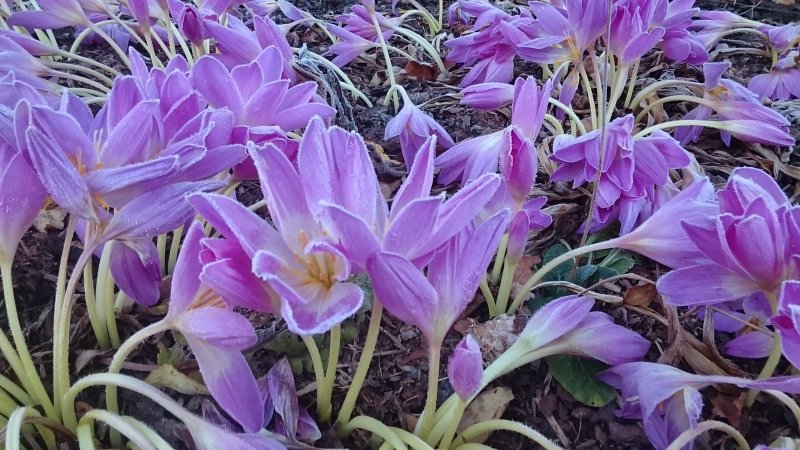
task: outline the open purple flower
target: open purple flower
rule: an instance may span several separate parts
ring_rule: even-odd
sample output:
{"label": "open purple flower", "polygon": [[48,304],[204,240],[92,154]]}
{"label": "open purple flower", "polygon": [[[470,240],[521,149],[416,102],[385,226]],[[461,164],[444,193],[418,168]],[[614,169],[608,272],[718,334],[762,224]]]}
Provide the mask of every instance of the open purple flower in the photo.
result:
{"label": "open purple flower", "polygon": [[241,351],[255,344],[257,340],[254,330],[248,320],[225,305],[221,298],[199,279],[204,266],[200,259],[201,241],[204,237],[203,228],[199,222],[194,222],[189,229],[173,274],[169,308],[164,321],[183,335],[194,354],[205,383],[211,394],[224,410],[248,432],[256,432],[264,426],[264,409],[255,379]]}
{"label": "open purple flower", "polygon": [[713,384],[731,384],[744,388],[770,389],[791,393],[800,393],[800,377],[780,377],[761,380],[753,380],[724,376],[709,376],[689,374],[668,365],[644,362],[631,362],[611,368],[598,375],[601,380],[620,390],[624,406],[617,414],[625,418],[642,420],[646,434],[655,448],[661,450],[667,448],[672,441],[684,431],[696,427],[703,408],[703,401],[699,390]]}
{"label": "open purple flower", "polygon": [[742,299],[760,292],[775,298],[784,280],[800,278],[800,267],[796,245],[782,245],[797,240],[799,232],[795,224],[798,207],[792,207],[787,198],[773,178],[758,169],[748,168],[738,168],[733,172],[726,185],[718,194],[720,209],[719,214],[700,223],[681,223],[690,239],[707,259],[689,267],[684,267],[664,275],[658,282],[658,289],[668,303],[679,305],[691,305],[712,304]]}
{"label": "open purple flower", "polygon": [[688,166],[691,160],[685,150],[666,133],[657,132],[645,137],[632,137],[634,117],[630,115],[613,120],[605,129],[605,142],[601,142],[601,132],[596,130],[577,138],[569,136],[557,136],[551,159],[561,164],[550,177],[555,181],[573,181],[574,188],[594,181],[600,173],[596,197],[595,210],[591,212],[594,221],[591,229],[598,230],[618,218],[621,223],[620,234],[628,233],[652,213],[652,206],[659,198],[657,189],[670,183],[668,170]]}
{"label": "open purple flower", "polygon": [[336,55],[332,63],[339,67],[344,67],[365,52],[373,48],[380,47],[375,42],[368,40],[344,28],[329,23],[326,28],[335,36],[339,38],[339,41],[330,46],[329,50],[326,54]]}
{"label": "open purple flower", "polygon": [[621,64],[628,65],[632,64],[653,48],[662,38],[665,32],[664,28],[659,26],[650,26],[650,17],[641,9],[640,0],[627,0],[614,2],[610,28],[611,33],[608,45],[609,49],[617,58]]}

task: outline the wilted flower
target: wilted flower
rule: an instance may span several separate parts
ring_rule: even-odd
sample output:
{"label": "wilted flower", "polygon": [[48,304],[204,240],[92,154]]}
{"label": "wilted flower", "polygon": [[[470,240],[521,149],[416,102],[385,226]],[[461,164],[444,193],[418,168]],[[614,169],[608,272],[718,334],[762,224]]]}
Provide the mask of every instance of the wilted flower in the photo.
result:
{"label": "wilted flower", "polygon": [[800,377],[780,377],[761,380],[753,380],[724,376],[709,376],[689,374],[668,365],[644,362],[631,362],[607,369],[597,376],[603,381],[620,390],[624,406],[617,414],[625,418],[642,420],[646,434],[656,449],[661,450],[667,448],[677,436],[686,430],[696,427],[703,408],[703,401],[699,390],[713,384],[732,384],[744,388],[751,388],[777,390],[789,393],[800,393]]}
{"label": "wilted flower", "polygon": [[287,358],[282,358],[269,371],[265,376],[257,380],[266,415],[265,420],[265,426],[277,433],[286,437],[290,443],[300,443],[305,442],[312,443],[321,438],[321,433],[313,419],[305,409],[299,406],[293,373]]}
{"label": "wilted flower", "polygon": [[769,73],[757,75],[752,78],[748,84],[748,88],[762,97],[769,98],[773,100],[788,100],[800,98],[800,68],[797,61],[800,60],[800,51],[794,49],[785,54],[772,68]]}
{"label": "wilted flower", "polygon": [[553,181],[572,181],[575,188],[594,181],[600,172],[596,195],[595,211],[591,211],[594,221],[591,229],[599,229],[620,218],[621,226],[620,234],[628,233],[652,213],[652,206],[659,198],[657,189],[670,183],[668,170],[688,166],[691,160],[685,150],[666,133],[657,132],[645,137],[632,137],[634,121],[632,115],[613,120],[604,130],[605,141],[601,142],[602,132],[596,130],[577,138],[565,135],[556,138],[551,159],[561,164],[550,177]]}
{"label": "wilted flower", "polygon": [[[668,303],[678,305],[693,305],[712,304],[742,299],[759,292],[763,292],[772,297],[777,297],[782,281],[800,278],[800,266],[797,262],[797,249],[795,245],[784,245],[796,240],[800,231],[792,225],[798,207],[791,207],[788,199],[772,177],[757,169],[749,168],[738,168],[732,174],[725,188],[718,193],[720,209],[718,214],[698,223],[681,222],[684,230],[696,247],[708,260],[670,272],[659,279],[658,289]],[[772,305],[773,312],[777,305]]]}
{"label": "wilted flower", "polygon": [[414,104],[402,86],[397,86],[403,100],[403,107],[394,118],[386,124],[384,140],[388,140],[393,137],[399,136],[403,158],[406,164],[410,168],[417,154],[424,146],[426,140],[431,136],[435,136],[438,144],[446,148],[456,145],[445,129],[432,117],[424,112]]}

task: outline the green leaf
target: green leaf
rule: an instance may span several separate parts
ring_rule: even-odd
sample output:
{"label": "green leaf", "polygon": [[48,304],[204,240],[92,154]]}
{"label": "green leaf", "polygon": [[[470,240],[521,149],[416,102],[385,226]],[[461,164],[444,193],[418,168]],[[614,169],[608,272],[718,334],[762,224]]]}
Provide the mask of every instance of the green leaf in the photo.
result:
{"label": "green leaf", "polygon": [[546,358],[551,374],[575,399],[588,406],[601,407],[606,405],[616,398],[616,390],[596,378],[596,374],[609,366],[597,361],[568,355],[555,355]]}
{"label": "green leaf", "polygon": [[627,273],[636,263],[636,259],[633,254],[625,251],[617,250],[613,250],[600,264],[600,266],[614,269],[619,274]]}
{"label": "green leaf", "polygon": [[[542,281],[562,281],[568,278],[574,265],[572,261],[565,261],[545,275]],[[564,244],[558,243],[547,249],[544,254],[542,260],[542,265],[545,265],[556,258],[568,252],[570,250]]]}

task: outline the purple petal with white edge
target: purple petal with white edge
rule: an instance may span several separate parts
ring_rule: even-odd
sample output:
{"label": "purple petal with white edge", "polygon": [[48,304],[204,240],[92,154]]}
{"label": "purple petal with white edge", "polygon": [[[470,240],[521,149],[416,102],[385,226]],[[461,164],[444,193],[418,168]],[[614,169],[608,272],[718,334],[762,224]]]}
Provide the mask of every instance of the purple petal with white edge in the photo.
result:
{"label": "purple petal with white edge", "polygon": [[[256,432],[262,429],[264,422],[264,409],[255,379],[247,362],[241,353],[224,348],[218,348],[188,334],[184,334],[196,359],[204,381],[211,394],[224,410],[248,432]],[[253,332],[253,343],[257,339]]]}
{"label": "purple petal with white edge", "polygon": [[459,343],[454,350],[448,365],[448,377],[451,385],[458,396],[465,402],[478,393],[480,387],[484,369],[482,357],[479,345],[471,335],[466,335]]}
{"label": "purple petal with white edge", "polygon": [[286,358],[282,358],[279,362],[274,365],[269,371],[267,375],[268,392],[275,411],[283,420],[283,424],[285,428],[287,437],[292,439],[296,437],[298,429],[298,421],[300,412],[295,385],[294,376],[292,372],[290,364]]}
{"label": "purple petal with white edge", "polygon": [[328,204],[323,204],[322,216],[327,218],[326,228],[332,235],[341,250],[351,262],[354,272],[359,273],[365,271],[367,261],[381,249],[381,244],[374,232],[363,219],[338,205]]}
{"label": "purple petal with white edge", "polygon": [[553,300],[534,313],[520,335],[520,340],[524,340],[524,346],[530,350],[535,350],[574,330],[589,313],[595,301],[590,298],[572,295]]}
{"label": "purple petal with white edge", "polygon": [[257,343],[257,337],[250,322],[244,317],[237,313],[230,310],[214,306],[202,306],[185,311],[176,317],[176,327],[184,334],[214,347],[231,351],[242,351]]}
{"label": "purple petal with white edge", "polygon": [[190,221],[193,215],[192,209],[184,197],[188,194],[219,189],[225,185],[221,182],[211,181],[203,182],[177,183],[158,188],[144,193],[127,204],[114,214],[102,234],[102,240],[119,239],[134,240],[138,238],[157,236],[173,230]]}
{"label": "purple petal with white edge", "polygon": [[743,278],[739,275],[715,264],[706,264],[682,268],[668,273],[657,281],[657,288],[668,304],[680,306],[713,304],[742,299],[759,290],[758,286],[754,281]]}
{"label": "purple petal with white edge", "polygon": [[128,297],[145,306],[153,306],[160,298],[161,277],[162,271],[157,249],[151,240],[146,239],[133,242],[127,242],[113,241],[105,245],[112,245],[110,261],[110,270],[115,283]]}
{"label": "purple petal with white edge", "polygon": [[237,242],[244,250],[248,257],[252,258],[257,251],[263,248],[271,248],[283,257],[290,258],[291,254],[285,245],[279,245],[282,241],[279,234],[273,228],[257,215],[235,200],[218,194],[196,194],[188,197],[189,202],[199,214],[224,236]]}
{"label": "purple petal with white edge", "polygon": [[396,194],[392,203],[392,208],[390,217],[390,221],[407,205],[412,201],[420,198],[427,197],[430,193],[433,181],[433,173],[434,169],[433,164],[435,153],[436,141],[436,137],[429,137],[418,151],[415,159],[407,178],[406,178]]}
{"label": "purple petal with white edge", "polygon": [[33,166],[42,182],[46,186],[48,191],[55,201],[69,212],[88,220],[96,220],[96,214],[93,209],[93,201],[87,185],[76,169],[67,158],[65,153],[61,151],[59,146],[49,137],[34,127],[29,127],[25,133],[28,153]]}
{"label": "purple petal with white edge", "polygon": [[554,344],[558,346],[566,345],[570,348],[566,352],[577,355],[596,359],[612,366],[628,362],[640,360],[647,352],[650,347],[649,341],[633,331],[621,326],[614,324],[613,320],[608,314],[600,312],[589,312],[576,328],[568,334],[557,340]]}
{"label": "purple petal with white edge", "polygon": [[514,86],[514,95],[512,115],[512,123],[521,130],[525,137],[531,141],[535,141],[540,131],[547,108],[552,89],[552,80],[548,80],[540,90],[536,84],[535,77],[529,77],[526,79],[518,78]]}
{"label": "purple petal with white edge", "polygon": [[35,173],[25,160],[22,154],[16,152],[10,145],[0,144],[0,206],[0,263],[11,263],[19,242],[26,231],[31,225],[42,207],[47,196],[47,191],[37,178]]}
{"label": "purple petal with white edge", "polygon": [[725,344],[724,349],[725,354],[736,357],[747,358],[765,358],[770,354],[773,344],[773,338],[766,334],[756,331],[751,331],[737,337]]}
{"label": "purple petal with white edge", "polygon": [[429,340],[432,333],[431,318],[435,317],[439,300],[437,293],[419,269],[401,255],[387,252],[380,252],[368,261],[367,266],[376,294],[390,313],[404,322],[417,326]]}
{"label": "purple petal with white edge", "polygon": [[199,59],[192,68],[192,82],[196,89],[215,107],[220,109],[226,107],[232,111],[236,117],[240,117],[244,108],[244,100],[240,97],[238,89],[232,89],[220,90],[218,86],[227,86],[232,87],[236,86],[234,81],[228,70],[218,59],[207,55]]}
{"label": "purple petal with white edge", "polygon": [[460,103],[482,111],[493,111],[511,103],[514,96],[514,86],[507,83],[497,83],[492,82],[471,85],[463,89],[461,93],[462,97]]}
{"label": "purple petal with white edge", "polygon": [[205,238],[203,226],[199,221],[193,221],[189,227],[180,250],[172,277],[168,315],[178,314],[188,309],[195,297],[200,287],[200,281],[199,277],[202,270],[202,265],[199,256],[201,249],[201,240]]}
{"label": "purple petal with white edge", "polygon": [[[440,198],[429,197],[415,200],[406,205],[395,217],[389,226],[383,241],[383,248],[388,251],[394,252],[407,257],[412,260],[423,254],[434,250],[439,244],[427,245],[436,231],[442,203]],[[447,229],[455,234],[458,230]],[[450,225],[456,229],[457,224]]]}
{"label": "purple petal with white edge", "polygon": [[[104,200],[108,201],[107,194],[141,183],[168,176],[174,172],[178,158],[173,156],[149,160],[139,163],[96,170],[87,174],[85,178],[87,185],[92,192],[102,195]],[[119,208],[131,198],[127,198],[115,205],[113,201],[108,205]]]}
{"label": "purple petal with white edge", "polygon": [[277,228],[288,244],[296,240],[298,232],[314,226],[314,220],[310,211],[302,182],[297,172],[285,155],[276,147],[267,143],[262,149],[250,149],[250,154],[258,171],[262,189],[272,218]]}

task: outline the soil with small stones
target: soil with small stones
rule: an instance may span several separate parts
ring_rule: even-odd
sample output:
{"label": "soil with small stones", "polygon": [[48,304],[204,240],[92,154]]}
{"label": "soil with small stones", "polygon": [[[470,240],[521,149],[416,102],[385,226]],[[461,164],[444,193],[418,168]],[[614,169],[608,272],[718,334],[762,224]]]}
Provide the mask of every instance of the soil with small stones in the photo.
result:
{"label": "soil with small stones", "polygon": [[[596,409],[579,403],[549,375],[546,362],[526,366],[497,380],[490,387],[507,387],[514,396],[502,417],[526,423],[566,448],[651,448],[638,422],[617,418],[615,403]],[[424,406],[428,366],[426,346],[418,330],[384,314],[375,356],[355,412],[376,418],[390,426],[409,426]],[[34,359],[44,376],[51,364],[53,298],[65,232],[51,226],[45,231],[28,231],[15,257],[13,280],[22,321]],[[382,60],[366,57],[346,66],[345,71],[376,106],[367,107],[358,101],[348,100],[349,114],[337,118],[339,125],[361,132],[369,146],[384,192],[390,199],[406,171],[397,140],[384,141],[384,127],[394,114],[382,103],[388,87]],[[398,79],[414,102],[436,118],[457,142],[499,130],[508,124],[510,111],[481,112],[459,105],[457,85],[465,71],[456,67],[448,76],[435,80],[418,80],[401,71]],[[792,435],[799,425],[781,404],[764,399],[750,409],[741,409],[741,390],[704,390],[706,404],[703,417],[731,421],[752,443],[767,443],[779,436]],[[758,151],[735,140],[730,149],[723,146],[715,132],[708,131],[698,143],[688,146],[718,186],[735,167],[752,166],[772,171],[791,195],[800,193],[797,181],[776,169],[776,161],[796,167],[800,164],[796,152]],[[577,230],[588,207],[588,194],[548,180],[543,174],[536,195],[547,195],[549,205],[561,205],[554,215],[554,225],[533,238],[528,248],[532,265],[538,265],[543,252],[561,239],[578,246]],[[657,361],[678,337],[659,317],[669,316],[658,300],[642,308],[602,306],[617,322],[637,332],[654,343],[647,360]],[[105,370],[113,353],[97,351],[84,306],[79,301],[72,318],[72,366],[76,376]],[[149,423],[175,446],[192,448],[191,440],[184,426],[141,397],[130,393],[121,395],[123,411]],[[702,0],[697,4],[705,9],[725,9],[765,22],[786,23],[800,19],[800,6],[781,6],[765,0],[756,4]],[[272,317],[250,313],[263,345],[249,354],[256,376],[263,376],[283,354],[268,347],[286,332],[284,325]],[[667,76],[702,80],[702,68],[670,64],[656,55],[645,58],[639,73],[647,84]],[[169,334],[151,340],[132,355],[124,370],[133,375],[144,376],[156,366],[159,349],[175,345]],[[344,343],[334,394],[334,412],[342,402],[361,353],[361,339]],[[445,340],[442,361],[447,361],[452,349],[465,333],[489,321],[479,295]],[[149,310],[131,305],[120,316],[120,332],[124,337],[160,318],[166,308],[162,304]],[[768,69],[768,59],[749,55],[730,54],[720,58],[734,63],[728,76],[746,84],[749,78]],[[322,19],[331,20],[355,2],[348,0],[298,1],[294,4]],[[711,347],[699,347],[709,359],[737,374],[756,374],[761,362],[741,359],[721,360]],[[323,53],[327,47],[320,33],[300,27],[288,35],[290,43]],[[368,449],[370,435],[356,431],[343,443],[322,423],[324,438],[318,445]],[[499,449],[530,449],[533,444],[517,434],[496,431],[485,443]],[[313,373],[305,370],[296,377],[301,405],[314,411]],[[102,46],[82,46],[81,54],[121,69],[117,56]],[[702,345],[703,324],[693,311],[681,311],[681,326]],[[726,449],[733,445],[727,437],[713,432],[696,440],[696,448]],[[238,198],[247,205],[262,198],[257,182],[246,182],[236,189]],[[655,281],[664,268],[649,263],[633,269],[637,274]],[[80,398],[83,408],[103,405],[101,392],[91,389]],[[207,397],[177,395],[179,401],[199,413]],[[800,138],[800,113],[789,116],[795,136]],[[632,283],[626,281],[615,284],[617,292],[600,290],[622,296]],[[358,336],[364,337],[369,318],[357,319]],[[68,258],[73,263],[80,252],[80,243],[72,243]],[[445,379],[440,384],[440,400],[453,393]],[[668,108],[664,113],[675,117],[687,112],[679,106]],[[197,369],[190,360],[177,368],[189,374]],[[524,310],[511,326],[518,329],[528,311]],[[501,334],[489,327],[484,339],[495,338]],[[518,75],[528,74],[530,66],[519,63]],[[67,47],[72,35],[59,34],[61,43]],[[730,36],[759,47],[746,36]],[[398,57],[392,61],[400,69],[407,63]],[[0,360],[0,373],[9,374],[9,368]],[[781,366],[777,374],[789,374],[789,366]],[[781,113],[792,108],[773,105]],[[440,377],[446,376],[446,364],[440,368]],[[719,346],[730,336],[720,336]],[[691,370],[684,361],[679,367]],[[257,211],[266,218],[265,208]]]}

